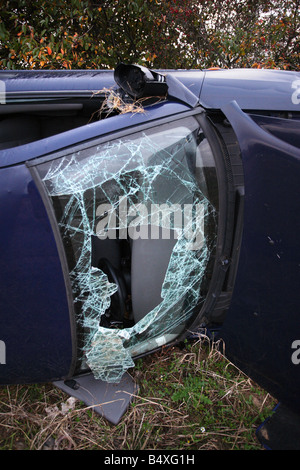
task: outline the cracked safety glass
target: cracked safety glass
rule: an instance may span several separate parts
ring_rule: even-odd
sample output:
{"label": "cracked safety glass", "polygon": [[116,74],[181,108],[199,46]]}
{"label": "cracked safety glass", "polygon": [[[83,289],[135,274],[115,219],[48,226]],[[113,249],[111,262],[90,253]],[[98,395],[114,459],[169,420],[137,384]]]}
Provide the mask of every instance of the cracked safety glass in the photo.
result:
{"label": "cracked safety glass", "polygon": [[214,158],[210,146],[197,121],[190,117],[103,143],[91,146],[41,164],[37,168],[53,207],[66,256],[72,292],[78,340],[78,354],[81,370],[90,369],[95,377],[110,382],[119,382],[125,371],[134,366],[134,358],[170,342],[185,332],[199,314],[208,292],[213,266],[217,234],[218,212],[218,188]]}

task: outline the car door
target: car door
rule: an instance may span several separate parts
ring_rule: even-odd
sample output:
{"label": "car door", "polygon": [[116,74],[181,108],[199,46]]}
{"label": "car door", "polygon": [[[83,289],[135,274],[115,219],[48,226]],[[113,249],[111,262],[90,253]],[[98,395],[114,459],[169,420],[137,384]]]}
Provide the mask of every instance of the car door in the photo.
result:
{"label": "car door", "polygon": [[[183,337],[191,325],[197,325],[215,309],[227,268],[225,261],[231,242],[233,228],[229,226],[225,212],[229,213],[227,195],[229,191],[222,150],[217,137],[204,116],[197,109],[127,129],[36,159],[27,164],[48,210],[48,216],[59,232],[70,288],[72,311],[77,333],[77,361],[76,373],[89,367],[98,379],[118,382],[126,370],[134,365],[134,358]],[[219,193],[219,181],[222,181],[223,198]]]}
{"label": "car door", "polygon": [[240,259],[231,305],[222,330],[222,337],[226,346],[226,353],[231,360],[297,415],[299,429],[299,390],[300,386],[299,345],[299,293],[300,277],[299,236],[300,224],[298,215],[300,210],[299,187],[300,165],[300,152],[299,147],[300,124],[298,112],[270,114],[254,112],[249,113],[243,112],[235,101],[222,108],[224,113],[234,129],[240,145],[244,171],[245,185],[243,233],[241,244]]}

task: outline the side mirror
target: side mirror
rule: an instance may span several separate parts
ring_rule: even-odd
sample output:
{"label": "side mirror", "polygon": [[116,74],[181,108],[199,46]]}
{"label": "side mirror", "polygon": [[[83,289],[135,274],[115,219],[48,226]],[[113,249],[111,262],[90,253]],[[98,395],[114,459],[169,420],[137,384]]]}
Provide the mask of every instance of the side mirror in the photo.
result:
{"label": "side mirror", "polygon": [[114,78],[119,87],[131,97],[137,99],[145,97],[160,96],[166,96],[168,89],[164,75],[152,71],[143,66],[135,65],[128,65],[121,63],[115,69]]}

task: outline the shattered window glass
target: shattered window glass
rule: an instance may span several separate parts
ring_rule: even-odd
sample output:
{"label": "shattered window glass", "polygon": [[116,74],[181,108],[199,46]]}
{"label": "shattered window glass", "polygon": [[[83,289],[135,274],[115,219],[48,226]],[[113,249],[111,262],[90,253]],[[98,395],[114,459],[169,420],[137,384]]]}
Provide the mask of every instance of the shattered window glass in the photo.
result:
{"label": "shattered window glass", "polygon": [[218,211],[218,190],[214,159],[208,142],[194,117],[181,120],[77,151],[38,166],[38,170],[53,205],[65,249],[72,288],[82,367],[87,366],[97,378],[111,382],[118,382],[126,370],[134,366],[133,358],[167,343],[182,333],[199,313],[208,291],[216,243]]}

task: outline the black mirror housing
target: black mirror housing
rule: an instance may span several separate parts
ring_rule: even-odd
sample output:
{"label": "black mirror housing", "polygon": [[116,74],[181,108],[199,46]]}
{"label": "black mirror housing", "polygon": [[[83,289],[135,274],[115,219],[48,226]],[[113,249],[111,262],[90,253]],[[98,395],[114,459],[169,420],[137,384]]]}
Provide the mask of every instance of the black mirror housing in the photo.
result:
{"label": "black mirror housing", "polygon": [[150,70],[145,67],[137,65],[128,65],[121,63],[116,68],[114,74],[114,78],[119,87],[131,97],[135,99],[138,99],[146,97],[159,96],[164,96],[167,94],[168,88],[164,75],[155,72]]}

